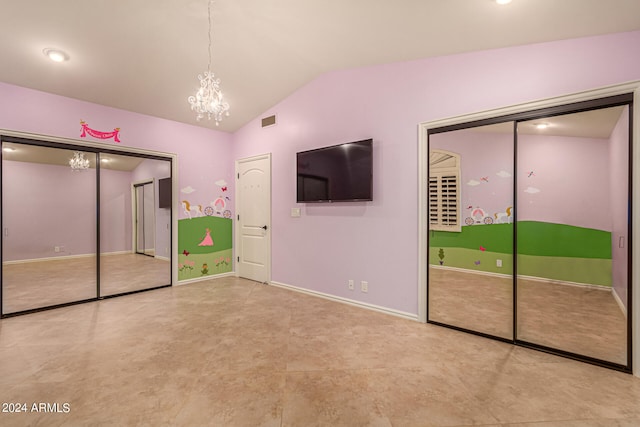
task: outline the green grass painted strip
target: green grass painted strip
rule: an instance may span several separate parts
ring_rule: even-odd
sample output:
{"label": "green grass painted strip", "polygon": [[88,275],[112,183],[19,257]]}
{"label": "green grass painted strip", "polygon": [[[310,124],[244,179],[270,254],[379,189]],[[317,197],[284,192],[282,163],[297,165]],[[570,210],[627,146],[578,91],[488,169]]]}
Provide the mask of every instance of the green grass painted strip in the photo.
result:
{"label": "green grass painted strip", "polygon": [[606,231],[560,224],[529,221],[522,221],[517,224],[518,240],[518,253],[524,255],[570,257],[584,258],[611,259],[611,233]]}
{"label": "green grass painted strip", "polygon": [[430,247],[454,247],[472,249],[477,249],[482,246],[493,252],[509,254],[513,252],[513,224],[495,224],[491,225],[484,225],[462,226],[462,232],[429,231],[429,243]]}
{"label": "green grass painted strip", "polygon": [[[178,251],[180,255],[184,251],[195,254],[203,254],[217,252],[232,248],[232,220],[230,219],[212,216],[204,216],[190,219],[182,219],[178,221]],[[208,228],[213,242],[213,246],[198,246],[205,239]]]}
{"label": "green grass painted strip", "polygon": [[[440,259],[438,255],[440,247],[429,250],[429,264],[460,268],[471,270],[503,274],[513,274],[513,259],[512,255],[492,252],[459,248],[442,248],[444,254],[443,263],[440,265]],[[503,267],[497,267],[497,260],[501,261]]]}
{"label": "green grass painted strip", "polygon": [[538,277],[571,282],[606,286],[610,287],[612,282],[612,263],[610,259],[578,258],[544,257],[524,255],[518,255],[518,274],[521,275]]}
{"label": "green grass painted strip", "polygon": [[[563,257],[541,257],[526,255],[518,255],[518,274],[546,279],[604,286],[611,286],[612,265],[611,260],[587,258]],[[444,257],[440,265],[439,248],[431,248],[429,252],[429,264],[485,272],[505,274],[513,274],[513,259],[511,255],[486,251],[482,251],[478,249],[452,248],[443,247]],[[497,267],[496,260],[501,260],[503,267]]]}
{"label": "green grass painted strip", "polygon": [[[519,221],[517,227],[519,247],[517,252],[524,255],[541,256],[549,256],[604,259],[611,259],[611,232],[567,225],[530,221]],[[454,248],[479,249],[482,245],[487,251],[508,254],[513,253],[513,224],[493,224],[484,225],[463,226],[461,233],[435,231],[429,232],[429,247],[434,248]]]}
{"label": "green grass painted strip", "polygon": [[233,263],[232,256],[232,249],[205,254],[190,254],[187,256],[183,254],[178,254],[178,281],[185,280],[224,273],[231,272]]}

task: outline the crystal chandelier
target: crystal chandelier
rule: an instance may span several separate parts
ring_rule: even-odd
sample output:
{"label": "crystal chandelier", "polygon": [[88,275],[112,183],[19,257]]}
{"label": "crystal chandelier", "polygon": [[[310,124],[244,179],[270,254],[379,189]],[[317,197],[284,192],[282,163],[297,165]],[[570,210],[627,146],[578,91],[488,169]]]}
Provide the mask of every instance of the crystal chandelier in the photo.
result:
{"label": "crystal chandelier", "polygon": [[211,16],[211,5],[212,1],[209,1],[208,8],[209,32],[208,30],[209,47],[208,51],[209,59],[207,70],[203,74],[197,75],[200,82],[200,87],[194,96],[189,96],[188,101],[192,110],[196,112],[198,121],[207,116],[208,120],[214,119],[217,127],[223,116],[229,116],[229,104],[224,100],[224,96],[220,90],[220,79],[215,77],[214,73],[211,70],[211,29],[212,25]]}
{"label": "crystal chandelier", "polygon": [[88,169],[90,165],[89,159],[84,159],[84,153],[77,151],[75,151],[72,158],[68,161],[72,171],[80,171]]}

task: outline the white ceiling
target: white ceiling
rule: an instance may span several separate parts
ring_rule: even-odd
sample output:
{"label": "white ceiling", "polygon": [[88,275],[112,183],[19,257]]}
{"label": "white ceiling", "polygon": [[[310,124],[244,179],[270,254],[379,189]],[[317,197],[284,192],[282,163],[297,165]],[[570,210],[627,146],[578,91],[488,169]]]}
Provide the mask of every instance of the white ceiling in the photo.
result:
{"label": "white ceiling", "polygon": [[[213,7],[213,70],[222,81],[222,88],[231,106],[231,116],[225,119],[218,129],[232,132],[259,115],[317,76],[328,71],[472,51],[640,29],[640,0],[516,0],[503,7],[490,0],[216,0]],[[215,122],[197,121],[186,100],[198,87],[197,77],[207,66],[207,0],[0,0],[0,81],[158,117],[214,128]],[[61,48],[69,54],[70,61],[59,64],[49,61],[41,52],[46,47]]]}
{"label": "white ceiling", "polygon": [[[2,156],[3,160],[63,166],[69,166],[69,162],[73,155],[75,150],[64,149],[32,145],[7,142],[3,142],[2,147],[3,151]],[[101,169],[107,169],[130,172],[136,169],[145,159],[140,157],[101,153]],[[96,153],[84,152],[83,156],[90,161],[90,169],[95,169],[96,157]]]}
{"label": "white ceiling", "polygon": [[[609,139],[623,112],[628,112],[625,106],[618,106],[561,115],[518,122],[518,134],[573,137],[586,138],[595,138],[605,140]],[[499,133],[513,134],[513,121],[509,121],[500,123],[462,130],[466,132]],[[547,128],[539,129],[537,124],[546,124]]]}

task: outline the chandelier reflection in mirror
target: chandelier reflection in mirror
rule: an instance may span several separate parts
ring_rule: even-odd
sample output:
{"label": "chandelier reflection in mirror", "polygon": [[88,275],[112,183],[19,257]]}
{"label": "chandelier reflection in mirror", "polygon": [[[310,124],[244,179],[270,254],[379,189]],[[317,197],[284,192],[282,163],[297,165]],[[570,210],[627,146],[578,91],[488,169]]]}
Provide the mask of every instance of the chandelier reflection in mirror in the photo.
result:
{"label": "chandelier reflection in mirror", "polygon": [[209,60],[207,70],[202,74],[198,75],[200,86],[195,95],[188,97],[188,101],[191,106],[191,109],[197,113],[196,117],[198,121],[206,116],[210,121],[213,117],[217,127],[223,116],[229,116],[229,105],[225,100],[220,88],[220,79],[215,77],[214,73],[211,70],[211,29],[212,25],[211,14],[211,7],[212,1],[209,1],[208,8],[209,32],[208,30],[209,46],[208,52]]}
{"label": "chandelier reflection in mirror", "polygon": [[72,158],[68,161],[72,171],[82,171],[88,169],[90,165],[90,161],[84,157],[84,153],[77,151],[75,151]]}

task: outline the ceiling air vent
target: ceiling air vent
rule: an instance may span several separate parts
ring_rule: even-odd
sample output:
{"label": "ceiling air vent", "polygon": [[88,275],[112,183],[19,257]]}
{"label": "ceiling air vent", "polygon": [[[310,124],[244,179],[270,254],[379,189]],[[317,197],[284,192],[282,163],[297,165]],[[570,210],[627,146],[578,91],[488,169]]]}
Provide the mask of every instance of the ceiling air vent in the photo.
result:
{"label": "ceiling air vent", "polygon": [[262,125],[263,129],[265,127],[271,126],[276,124],[276,116],[274,115],[273,115],[266,117],[262,118]]}

